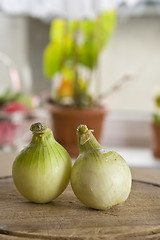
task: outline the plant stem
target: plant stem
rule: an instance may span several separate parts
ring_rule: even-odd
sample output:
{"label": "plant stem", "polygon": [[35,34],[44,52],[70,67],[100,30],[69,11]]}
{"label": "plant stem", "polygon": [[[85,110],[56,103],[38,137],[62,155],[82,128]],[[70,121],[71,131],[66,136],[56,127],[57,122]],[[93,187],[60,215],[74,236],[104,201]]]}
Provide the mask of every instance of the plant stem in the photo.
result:
{"label": "plant stem", "polygon": [[97,63],[96,66],[96,87],[95,85],[96,89],[95,88],[97,102],[99,102],[99,98],[101,89],[101,81],[102,83],[101,79],[101,75],[99,67],[99,63]]}
{"label": "plant stem", "polygon": [[74,97],[74,102],[77,102],[77,98],[79,103],[80,99],[78,98],[80,98],[79,94],[80,92],[80,88],[78,80],[79,79],[78,68],[78,60],[79,62],[78,57],[77,51],[78,43],[78,38],[79,28],[79,24],[76,31],[75,30],[74,39],[74,49],[73,64],[74,73],[75,73],[73,84],[74,84],[74,94],[73,99]]}

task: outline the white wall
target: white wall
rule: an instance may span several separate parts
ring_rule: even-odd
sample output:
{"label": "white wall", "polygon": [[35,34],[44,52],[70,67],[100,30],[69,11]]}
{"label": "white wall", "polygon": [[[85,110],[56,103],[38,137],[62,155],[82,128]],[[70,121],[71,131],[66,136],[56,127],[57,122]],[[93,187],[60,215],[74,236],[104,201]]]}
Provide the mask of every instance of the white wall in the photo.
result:
{"label": "white wall", "polygon": [[[23,17],[13,17],[0,13],[0,52],[6,53],[14,62],[19,72],[21,79],[23,88],[26,92],[31,90],[31,79],[29,67],[28,56],[28,39],[27,22],[27,18]],[[10,86],[10,80],[7,68],[0,62],[0,93],[9,86]]]}
{"label": "white wall", "polygon": [[106,102],[111,110],[120,111],[140,112],[139,113],[144,112],[151,113],[153,110],[153,98],[160,90],[160,21],[160,17],[140,17],[136,18],[132,18],[124,20],[118,22],[117,28],[114,34],[110,43],[104,52],[102,56],[102,72],[103,90],[105,86],[108,90],[120,77],[129,72],[135,74],[135,76],[132,81],[127,83],[122,90],[113,94]]}

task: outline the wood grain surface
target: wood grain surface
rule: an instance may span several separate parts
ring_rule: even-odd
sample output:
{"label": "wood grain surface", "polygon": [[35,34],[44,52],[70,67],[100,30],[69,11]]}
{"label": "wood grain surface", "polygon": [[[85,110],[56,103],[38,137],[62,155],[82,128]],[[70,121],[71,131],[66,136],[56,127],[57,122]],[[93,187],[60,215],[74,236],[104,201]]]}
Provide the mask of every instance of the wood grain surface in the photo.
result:
{"label": "wood grain surface", "polygon": [[94,210],[86,207],[77,200],[72,191],[70,185],[60,197],[48,204],[37,204],[29,202],[20,195],[15,188],[11,177],[7,177],[5,178],[0,178],[0,240],[7,240],[46,239],[66,240],[68,239],[76,240],[80,239],[89,240],[110,239],[129,240],[136,239],[140,240],[145,239],[160,239],[160,185],[137,181],[133,181],[132,190],[128,200],[124,203],[107,210],[103,211]]}

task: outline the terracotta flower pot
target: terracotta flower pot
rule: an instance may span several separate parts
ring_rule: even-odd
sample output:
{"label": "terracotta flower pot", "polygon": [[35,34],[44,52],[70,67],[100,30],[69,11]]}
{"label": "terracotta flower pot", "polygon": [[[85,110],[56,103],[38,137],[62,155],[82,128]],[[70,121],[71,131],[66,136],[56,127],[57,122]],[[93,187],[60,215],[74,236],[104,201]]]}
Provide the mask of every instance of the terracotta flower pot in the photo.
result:
{"label": "terracotta flower pot", "polygon": [[98,108],[94,108],[84,109],[77,108],[63,107],[57,106],[53,104],[47,104],[47,107],[50,113],[51,117],[52,131],[53,129],[55,139],[68,151],[72,158],[78,156],[78,144],[76,131],[77,127],[81,124],[85,124],[87,125],[89,129],[93,129],[94,130],[94,134],[97,139],[100,140],[103,122],[106,113],[106,109],[102,107]]}
{"label": "terracotta flower pot", "polygon": [[156,158],[160,158],[160,124],[157,124],[153,122],[152,124],[153,136],[153,154]]}

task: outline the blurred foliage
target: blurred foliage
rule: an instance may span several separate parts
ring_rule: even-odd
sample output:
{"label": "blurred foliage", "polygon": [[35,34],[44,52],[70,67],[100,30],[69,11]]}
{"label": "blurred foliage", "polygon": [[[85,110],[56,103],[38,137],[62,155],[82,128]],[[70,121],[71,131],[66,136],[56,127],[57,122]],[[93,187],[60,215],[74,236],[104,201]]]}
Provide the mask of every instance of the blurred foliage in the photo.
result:
{"label": "blurred foliage", "polygon": [[33,108],[32,100],[30,95],[25,94],[21,92],[15,93],[12,89],[8,88],[4,93],[0,95],[0,108],[1,108],[7,104],[10,103],[15,102],[20,103],[26,106],[31,109],[32,108]]}
{"label": "blurred foliage", "polygon": [[154,115],[153,113],[153,119],[156,124],[160,124],[160,114],[155,113]]}
{"label": "blurred foliage", "polygon": [[[91,72],[97,65],[100,53],[107,43],[112,32],[115,26],[116,19],[116,15],[115,11],[107,11],[98,16],[95,20],[86,20],[77,21],[61,19],[57,19],[52,22],[50,28],[50,41],[44,52],[43,64],[45,77],[52,78],[58,73],[62,73],[62,79],[66,78],[64,70],[68,68],[71,75],[67,78],[73,81],[73,89],[74,93],[73,96],[74,100],[84,97],[87,101],[91,102],[90,97],[86,97],[88,93],[86,87],[82,89],[82,79],[80,75],[79,77],[78,67],[82,66],[86,68]],[[78,100],[79,104],[82,100]]]}
{"label": "blurred foliage", "polygon": [[154,100],[157,110],[156,113],[153,114],[153,119],[156,124],[160,124],[160,95],[157,95]]}
{"label": "blurred foliage", "polygon": [[155,98],[155,103],[158,108],[160,108],[160,95],[157,95]]}

